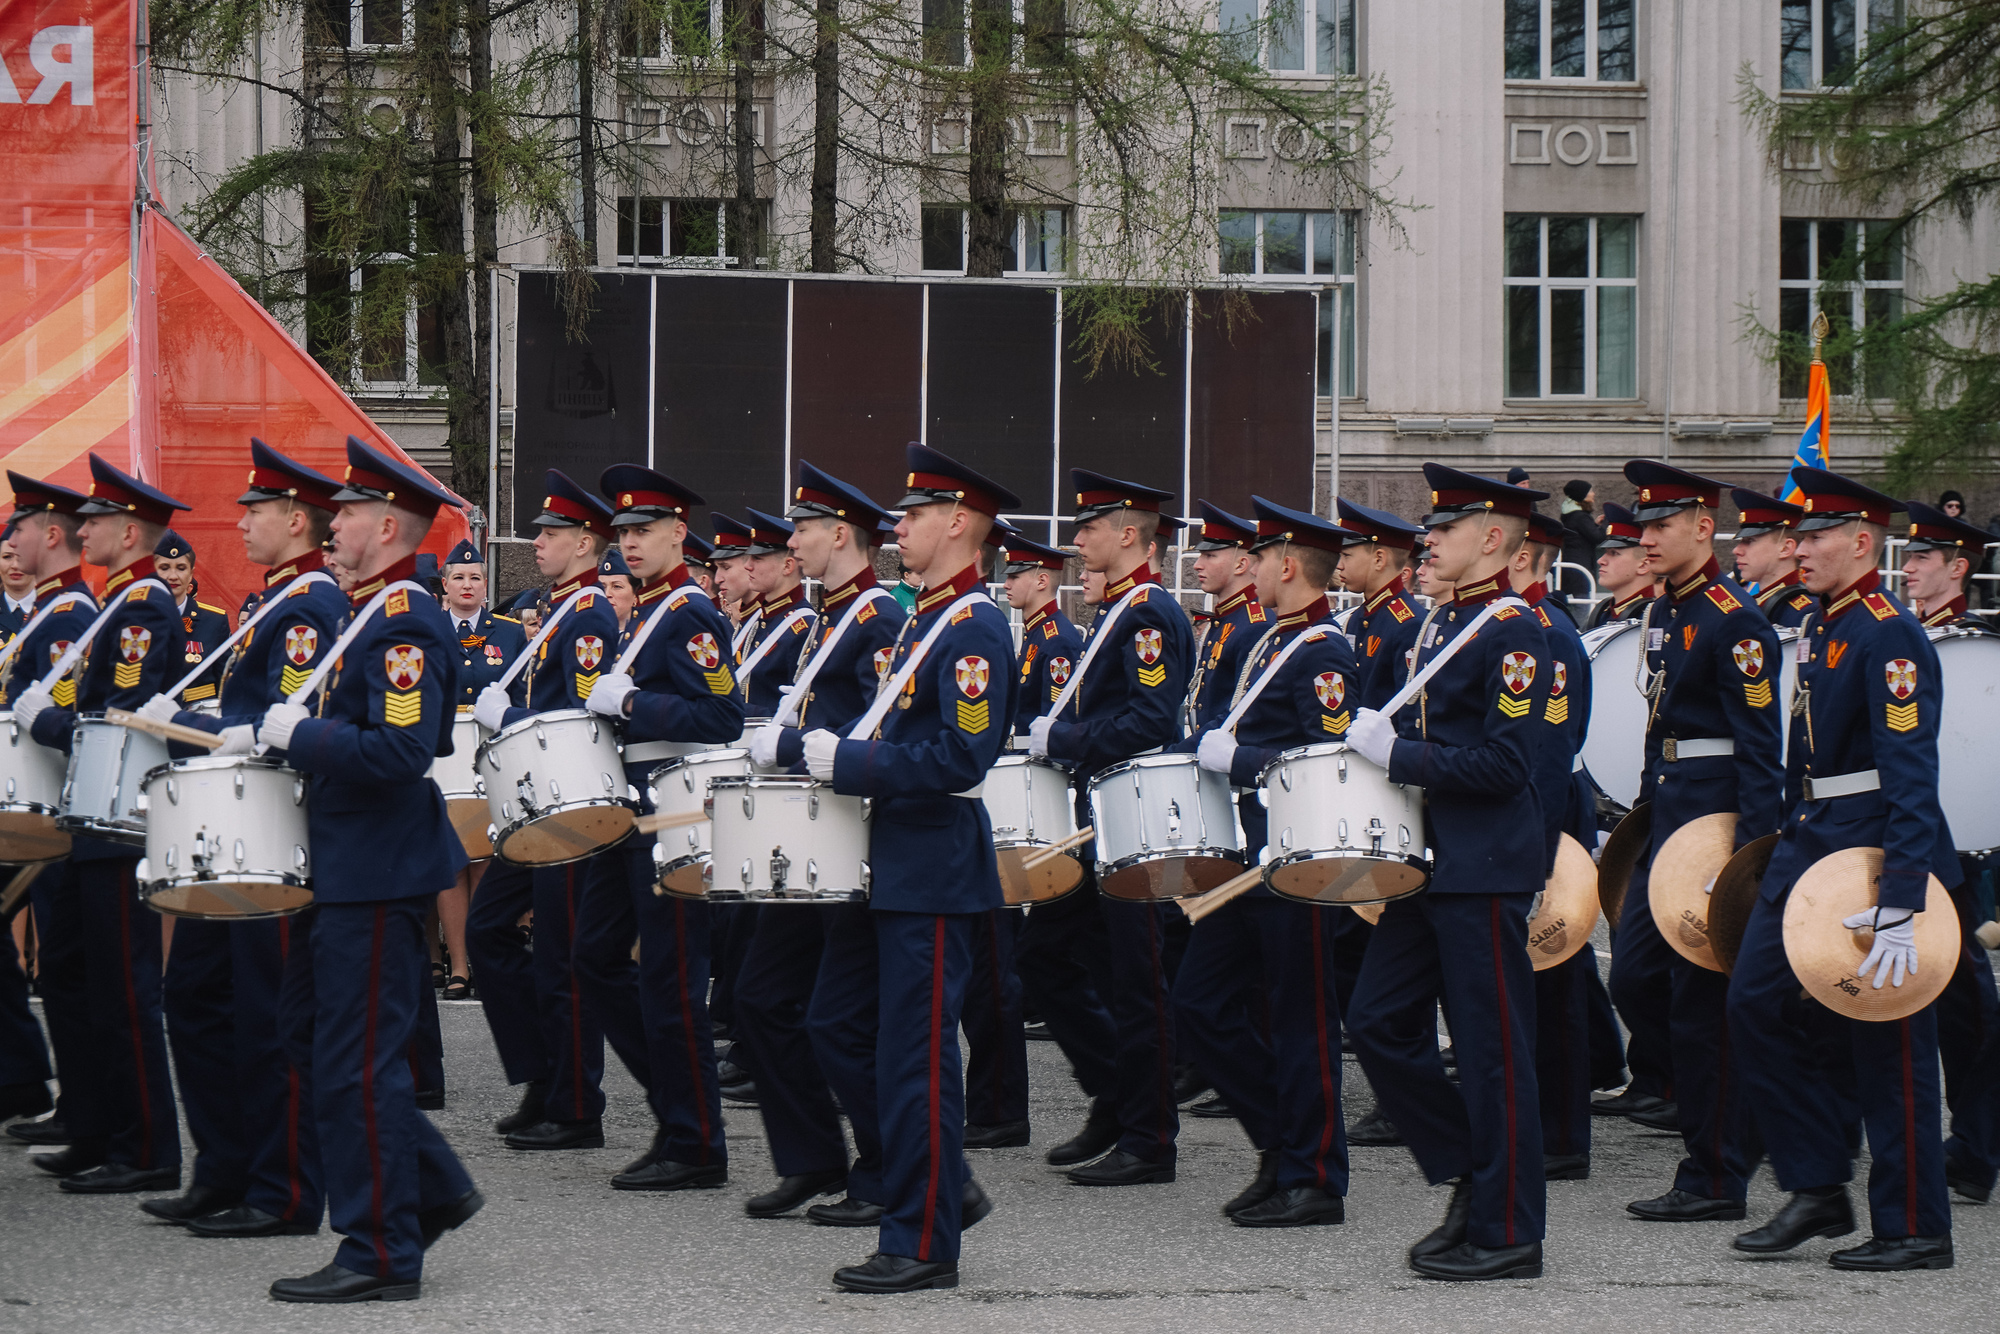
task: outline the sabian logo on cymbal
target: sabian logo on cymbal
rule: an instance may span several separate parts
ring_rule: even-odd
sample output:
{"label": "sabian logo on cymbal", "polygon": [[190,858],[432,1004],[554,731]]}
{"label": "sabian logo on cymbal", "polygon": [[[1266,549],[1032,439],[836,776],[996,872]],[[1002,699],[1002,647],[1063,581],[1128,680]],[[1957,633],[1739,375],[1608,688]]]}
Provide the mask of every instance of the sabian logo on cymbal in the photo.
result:
{"label": "sabian logo on cymbal", "polygon": [[1568,924],[1566,918],[1560,918],[1530,936],[1529,946],[1552,955],[1560,952],[1565,944]]}
{"label": "sabian logo on cymbal", "polygon": [[1697,915],[1691,909],[1684,909],[1677,925],[1681,941],[1691,948],[1700,949],[1706,947],[1708,942],[1708,928],[1705,919]]}

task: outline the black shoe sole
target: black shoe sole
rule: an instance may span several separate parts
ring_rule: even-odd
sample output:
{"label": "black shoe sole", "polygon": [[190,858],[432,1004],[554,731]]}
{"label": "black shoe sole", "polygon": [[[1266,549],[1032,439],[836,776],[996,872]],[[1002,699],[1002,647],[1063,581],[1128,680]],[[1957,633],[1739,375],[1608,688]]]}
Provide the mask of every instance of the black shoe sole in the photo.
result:
{"label": "black shoe sole", "polygon": [[1732,1248],[1742,1254],[1755,1257],[1774,1256],[1788,1254],[1809,1241],[1821,1238],[1838,1238],[1853,1234],[1857,1230],[1854,1224],[1830,1225],[1802,1236],[1786,1247],[1753,1248],[1745,1246],[1736,1241],[1731,1241]]}
{"label": "black shoe sole", "polygon": [[1955,1265],[1955,1256],[1949,1255],[1930,1257],[1915,1261],[1890,1265],[1843,1262],[1838,1255],[1828,1257],[1830,1267],[1847,1272],[1870,1272],[1881,1273],[1952,1269]]}
{"label": "black shoe sole", "polygon": [[1263,1221],[1247,1219],[1239,1213],[1231,1216],[1231,1222],[1240,1227],[1272,1229],[1345,1224],[1344,1213],[1328,1213],[1305,1218]]}
{"label": "black shoe sole", "polygon": [[1438,1281],[1468,1282],[1537,1279],[1543,1277],[1543,1263],[1535,1262],[1503,1271],[1487,1274],[1460,1274],[1432,1272],[1413,1264],[1412,1269],[1420,1276]]}
{"label": "black shoe sole", "polygon": [[276,1227],[253,1230],[224,1232],[198,1229],[190,1225],[187,1229],[191,1235],[213,1240],[228,1240],[285,1236],[314,1236],[319,1232],[319,1226],[298,1223],[280,1225]]}
{"label": "black shoe sole", "polygon": [[720,1189],[728,1183],[726,1177],[692,1179],[669,1185],[635,1184],[622,1184],[615,1179],[611,1183],[613,1189],[629,1191],[664,1193],[686,1190],[699,1190]]}
{"label": "black shoe sole", "polygon": [[831,1218],[815,1215],[809,1212],[806,1216],[807,1220],[815,1225],[839,1228],[879,1227],[881,1220],[880,1216],[865,1219],[853,1218]]}
{"label": "black shoe sole", "polygon": [[886,1286],[848,1284],[835,1279],[835,1287],[842,1291],[859,1295],[892,1295],[916,1291],[954,1289],[959,1286],[958,1275],[951,1274],[938,1276],[906,1285]]}
{"label": "black shoe sole", "polygon": [[1669,1224],[1723,1221],[1745,1221],[1747,1217],[1747,1207],[1737,1203],[1734,1207],[1674,1216],[1649,1215],[1635,1211],[1628,1204],[1626,1212],[1629,1216],[1638,1221]]}
{"label": "black shoe sole", "polygon": [[605,1140],[602,1134],[561,1142],[517,1142],[510,1137],[503,1141],[507,1148],[518,1151],[555,1151],[577,1149],[596,1149],[605,1147]]}
{"label": "black shoe sole", "polygon": [[1072,1184],[1089,1187],[1110,1188],[1174,1183],[1176,1179],[1176,1169],[1170,1168],[1118,1180],[1080,1178],[1072,1174],[1066,1174],[1067,1180]]}
{"label": "black shoe sole", "polygon": [[421,1292],[421,1283],[375,1289],[367,1293],[350,1296],[332,1296],[280,1295],[274,1291],[271,1295],[273,1300],[297,1304],[353,1304],[368,1301],[402,1301],[419,1299]]}

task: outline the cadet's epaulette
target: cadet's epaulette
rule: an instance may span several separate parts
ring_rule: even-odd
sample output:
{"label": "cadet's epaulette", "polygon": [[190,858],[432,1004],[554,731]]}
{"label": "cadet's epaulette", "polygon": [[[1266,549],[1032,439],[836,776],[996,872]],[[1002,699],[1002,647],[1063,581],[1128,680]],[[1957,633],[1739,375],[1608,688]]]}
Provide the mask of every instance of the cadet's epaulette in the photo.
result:
{"label": "cadet's epaulette", "polygon": [[975,609],[971,605],[962,608],[951,616],[949,624],[955,625],[972,617]]}
{"label": "cadet's epaulette", "polygon": [[1136,606],[1144,604],[1147,600],[1151,585],[1144,585],[1135,590],[1131,597],[1131,605]]}
{"label": "cadet's epaulette", "polygon": [[584,593],[577,601],[574,609],[578,611],[586,610],[594,605],[595,593]]}
{"label": "cadet's epaulette", "polygon": [[219,615],[226,615],[227,613],[221,608],[205,603],[197,602],[198,608]]}
{"label": "cadet's epaulette", "polygon": [[1887,596],[1878,590],[1867,595],[1862,599],[1863,605],[1880,621],[1892,619],[1897,615],[1896,607]]}
{"label": "cadet's epaulette", "polygon": [[877,599],[871,599],[856,612],[855,623],[860,624],[870,619],[877,614]]}
{"label": "cadet's epaulette", "polygon": [[389,596],[385,601],[384,616],[393,616],[406,613],[410,610],[408,590],[398,590]]}
{"label": "cadet's epaulette", "polygon": [[[316,581],[296,580],[285,596],[294,597],[302,596],[310,592]],[[250,605],[246,603],[246,611]]]}
{"label": "cadet's epaulette", "polygon": [[1536,605],[1533,610],[1541,626],[1546,629],[1554,628],[1552,621],[1543,607]]}
{"label": "cadet's epaulette", "polygon": [[1267,613],[1260,603],[1248,608],[1248,621],[1253,624],[1262,624],[1267,618]]}
{"label": "cadet's epaulette", "polygon": [[1054,638],[1058,633],[1058,627],[1052,619],[1044,622],[1042,632],[1044,638]]}
{"label": "cadet's epaulette", "polygon": [[1711,583],[1704,590],[1705,595],[1726,615],[1741,609],[1742,605],[1727,589],[1718,584]]}
{"label": "cadet's epaulette", "polygon": [[1808,592],[1802,589],[1794,592],[1789,599],[1790,605],[1797,610],[1809,610],[1814,604],[1814,597]]}
{"label": "cadet's epaulette", "polygon": [[1503,606],[1496,610],[1493,617],[1494,621],[1514,618],[1520,614],[1518,607],[1512,606]]}
{"label": "cadet's epaulette", "polygon": [[141,583],[132,588],[127,594],[125,600],[129,602],[142,602],[146,600],[151,590],[152,584]]}
{"label": "cadet's epaulette", "polygon": [[1407,607],[1401,599],[1397,598],[1390,601],[1388,606],[1392,614],[1399,623],[1405,623],[1414,618],[1414,612]]}

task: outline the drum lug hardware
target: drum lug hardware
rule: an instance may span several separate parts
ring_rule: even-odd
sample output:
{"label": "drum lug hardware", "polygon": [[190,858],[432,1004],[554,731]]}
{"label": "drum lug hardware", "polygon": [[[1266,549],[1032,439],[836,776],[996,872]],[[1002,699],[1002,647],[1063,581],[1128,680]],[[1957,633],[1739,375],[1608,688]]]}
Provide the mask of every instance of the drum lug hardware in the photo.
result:
{"label": "drum lug hardware", "polygon": [[167,849],[164,860],[165,867],[170,875],[178,867],[178,844],[170,844]]}
{"label": "drum lug hardware", "polygon": [[540,815],[535,800],[531,771],[517,781],[516,794],[521,803],[524,814],[532,819]]}
{"label": "drum lug hardware", "polygon": [[302,873],[306,870],[308,863],[308,856],[306,848],[302,845],[294,844],[293,860],[295,869]]}
{"label": "drum lug hardware", "polygon": [[1379,856],[1383,850],[1383,842],[1387,835],[1387,830],[1378,817],[1371,817],[1370,823],[1365,831],[1371,842],[1373,852]]}
{"label": "drum lug hardware", "polygon": [[245,845],[241,839],[234,840],[232,851],[234,860],[238,869],[242,869],[245,865],[247,858],[247,853]]}
{"label": "drum lug hardware", "polygon": [[772,891],[780,893],[784,891],[791,863],[789,858],[783,855],[781,846],[774,846],[769,863]]}
{"label": "drum lug hardware", "polygon": [[239,801],[243,799],[245,791],[245,779],[244,774],[240,769],[233,775],[233,782],[235,798]]}
{"label": "drum lug hardware", "polygon": [[[165,792],[171,805],[178,805],[178,794],[177,781],[170,775],[165,782]],[[11,794],[11,779],[9,785]]]}
{"label": "drum lug hardware", "polygon": [[562,799],[558,781],[553,777],[548,780],[549,797],[551,804],[560,804]]}
{"label": "drum lug hardware", "polygon": [[1279,772],[1279,780],[1284,790],[1288,793],[1292,791],[1292,775],[1289,766],[1283,766]]}
{"label": "drum lug hardware", "polygon": [[1167,809],[1167,826],[1166,839],[1171,844],[1177,844],[1181,841],[1182,829],[1182,822],[1181,811],[1177,800],[1170,800]]}
{"label": "drum lug hardware", "polygon": [[806,870],[808,890],[816,890],[818,876],[816,860],[809,857]]}
{"label": "drum lug hardware", "polygon": [[6,781],[5,791],[7,800],[11,802],[14,800],[16,793],[16,779],[10,776]]}
{"label": "drum lug hardware", "polygon": [[[303,804],[305,796],[306,785],[303,777],[293,779],[293,797],[295,805]],[[171,800],[175,800],[172,787],[170,782],[169,796]]]}
{"label": "drum lug hardware", "polygon": [[755,802],[753,793],[747,789],[742,793],[741,802],[743,813],[746,820],[754,819]]}
{"label": "drum lug hardware", "polygon": [[1279,835],[1279,846],[1283,852],[1289,853],[1292,845],[1292,830],[1288,825]]}
{"label": "drum lug hardware", "polygon": [[749,891],[754,879],[754,869],[752,861],[746,858],[742,863],[740,869],[740,878],[745,891]]}
{"label": "drum lug hardware", "polygon": [[1343,817],[1337,820],[1336,831],[1339,844],[1345,847],[1349,842],[1349,828],[1347,820]]}
{"label": "drum lug hardware", "polygon": [[1348,762],[1345,756],[1340,756],[1336,762],[1338,781],[1343,784],[1347,782],[1348,776]]}
{"label": "drum lug hardware", "polygon": [[616,780],[609,773],[601,773],[600,776],[607,796],[615,798],[617,794]]}
{"label": "drum lug hardware", "polygon": [[807,799],[808,816],[809,820],[817,820],[820,803],[820,798],[817,791],[809,791]]}
{"label": "drum lug hardware", "polygon": [[872,869],[869,863],[865,860],[860,863],[859,877],[861,889],[866,892],[872,889]]}
{"label": "drum lug hardware", "polygon": [[548,750],[548,745],[545,732],[542,728],[538,726],[535,733],[539,747],[544,751]]}

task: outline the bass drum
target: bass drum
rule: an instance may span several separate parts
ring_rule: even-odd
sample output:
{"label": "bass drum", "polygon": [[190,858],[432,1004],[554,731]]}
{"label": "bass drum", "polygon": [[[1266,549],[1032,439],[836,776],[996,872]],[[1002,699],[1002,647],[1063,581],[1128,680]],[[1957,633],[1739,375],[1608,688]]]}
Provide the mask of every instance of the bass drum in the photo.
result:
{"label": "bass drum", "polygon": [[1582,635],[1582,642],[1591,664],[1591,705],[1587,736],[1581,753],[1588,773],[1598,789],[1621,806],[1629,809],[1640,801],[1648,703],[1635,681],[1641,669],[1642,637],[1636,620],[1603,625]]}
{"label": "bass drum", "polygon": [[1943,627],[1930,632],[1941,665],[1943,684],[1943,715],[1951,724],[1938,730],[1939,798],[1956,848],[1963,852],[1982,852],[2000,846],[2000,805],[1994,802],[1991,786],[1994,778],[1992,740],[2000,726],[2000,637],[1977,628]]}

